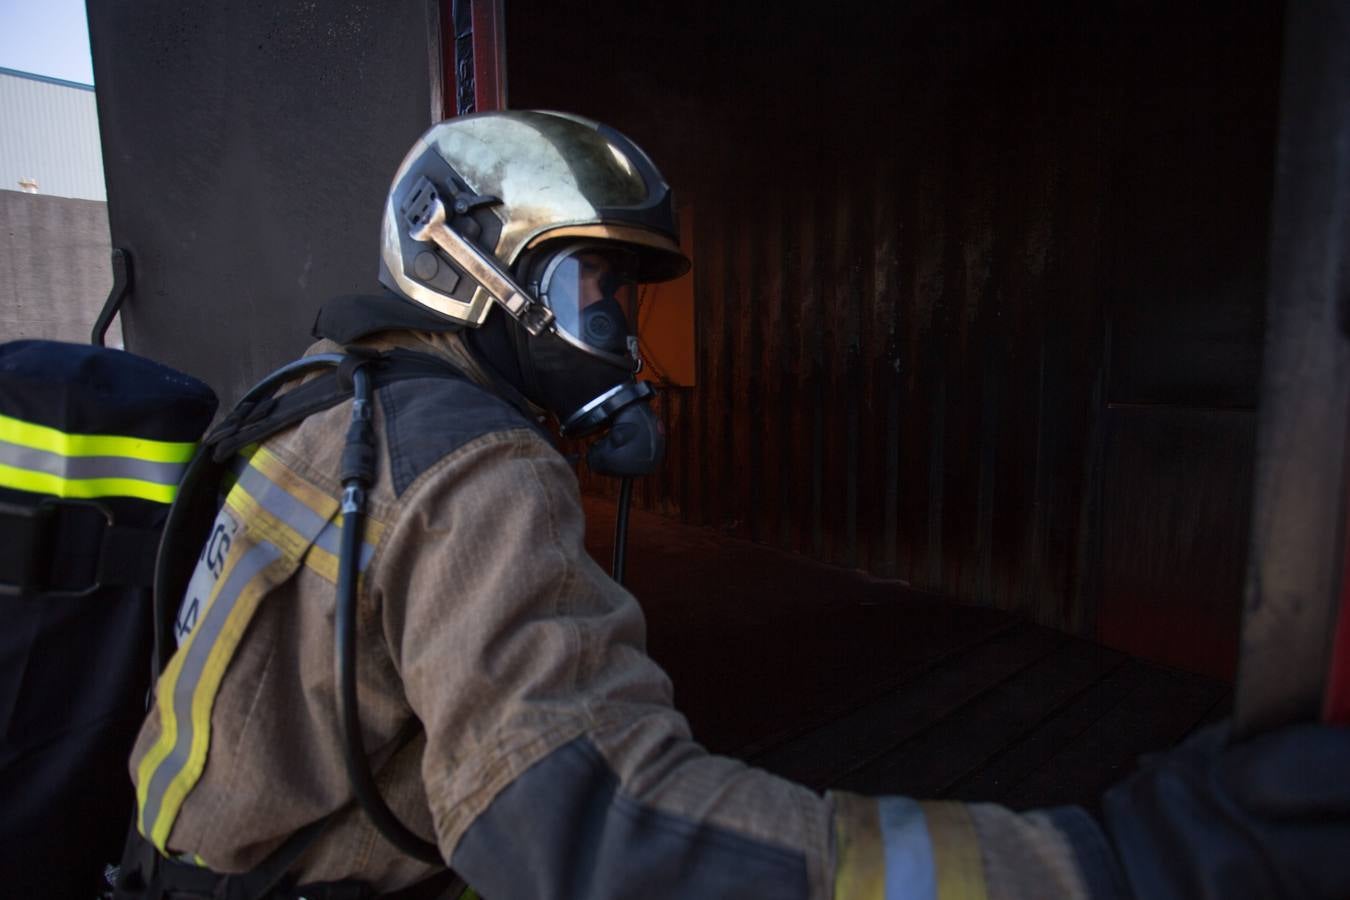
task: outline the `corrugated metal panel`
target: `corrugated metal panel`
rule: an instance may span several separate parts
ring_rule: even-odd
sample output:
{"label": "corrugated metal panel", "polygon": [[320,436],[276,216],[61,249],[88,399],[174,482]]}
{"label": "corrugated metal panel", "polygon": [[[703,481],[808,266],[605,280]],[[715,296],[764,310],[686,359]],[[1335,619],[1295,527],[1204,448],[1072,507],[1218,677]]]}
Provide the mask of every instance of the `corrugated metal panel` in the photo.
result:
{"label": "corrugated metal panel", "polygon": [[0,189],[19,190],[22,178],[37,181],[39,193],[55,196],[105,201],[106,195],[94,88],[0,68]]}
{"label": "corrugated metal panel", "polygon": [[[1015,8],[969,0],[899,24],[882,5],[843,4],[822,32],[800,28],[809,4],[769,21],[723,6],[713,23],[648,11],[663,19],[613,27],[663,35],[662,47],[618,70],[587,57],[589,47],[621,44],[601,6],[580,26],[540,8],[513,18],[512,105],[570,109],[614,124],[647,148],[695,211],[697,387],[665,391],[669,460],[635,497],[652,510],[960,599],[1024,613],[1039,622],[1107,639],[1174,663],[1218,672],[1231,662],[1250,500],[1251,414],[1258,360],[1278,65],[1279,3],[1258,4],[1239,17],[1190,12],[1216,27],[1190,30],[1161,3],[1105,8],[1070,22],[1052,0]],[[1150,596],[1168,597],[1170,627],[1185,625],[1183,639],[1135,640],[1115,627]],[[1119,403],[1170,410],[1129,431]],[[570,26],[597,29],[571,56],[555,37]],[[582,473],[586,490],[608,493],[613,486]]]}

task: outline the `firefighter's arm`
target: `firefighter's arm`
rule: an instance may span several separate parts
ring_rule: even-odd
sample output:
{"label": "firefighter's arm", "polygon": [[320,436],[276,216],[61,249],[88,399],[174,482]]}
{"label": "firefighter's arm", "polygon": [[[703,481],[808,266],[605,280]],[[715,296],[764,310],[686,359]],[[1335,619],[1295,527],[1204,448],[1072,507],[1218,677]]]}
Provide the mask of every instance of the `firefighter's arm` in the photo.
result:
{"label": "firefighter's arm", "polygon": [[[701,750],[673,706],[670,682],[645,653],[644,623],[638,605],[585,555],[575,479],[561,459],[537,438],[499,432],[467,445],[413,485],[384,544],[388,552],[378,582],[386,632],[411,705],[428,733],[422,773],[441,851],[459,872],[491,899],[649,897],[902,898],[906,900],[1129,896],[1112,842],[1090,817],[1074,807],[1019,815],[999,806],[816,794],[796,784]],[[1163,825],[1135,805],[1138,833],[1156,836]],[[1169,849],[1144,846],[1144,858]],[[1261,857],[1244,865],[1277,864]]]}
{"label": "firefighter's arm", "polygon": [[480,437],[423,475],[402,498],[403,511],[386,534],[377,591],[391,648],[409,700],[428,733],[423,773],[440,848],[458,871],[492,900],[544,897],[890,897],[929,900],[965,884],[968,897],[1086,896],[1085,883],[1075,867],[1073,843],[1053,816],[1021,817],[1000,809],[833,795],[824,796],[731,759],[710,755],[692,741],[684,718],[673,708],[670,681],[645,653],[645,626],[638,604],[586,556],[576,480],[561,458],[538,438],[517,432]]}

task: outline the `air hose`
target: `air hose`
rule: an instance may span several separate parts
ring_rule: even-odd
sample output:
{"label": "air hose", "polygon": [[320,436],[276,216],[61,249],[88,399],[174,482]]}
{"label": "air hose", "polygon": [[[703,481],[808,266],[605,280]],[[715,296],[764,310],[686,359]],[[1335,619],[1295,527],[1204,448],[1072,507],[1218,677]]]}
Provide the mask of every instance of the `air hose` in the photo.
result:
{"label": "air hose", "polygon": [[342,517],[335,620],[335,672],[338,685],[338,710],[343,732],[343,754],[349,780],[359,803],[379,832],[401,852],[425,862],[443,866],[444,862],[437,847],[410,831],[395,815],[381,796],[368,763],[362,737],[357,694],[356,622],[356,596],[367,493],[375,478],[376,464],[376,442],[371,420],[373,402],[369,376],[359,363],[351,373],[354,390],[352,416],[342,456]]}
{"label": "air hose", "polygon": [[382,835],[400,851],[430,864],[445,865],[437,847],[408,830],[387,806],[379,792],[365,754],[357,697],[356,600],[367,493],[375,479],[377,448],[372,422],[373,401],[370,377],[364,367],[370,358],[350,354],[328,353],[305,357],[276,371],[250,389],[218,430],[206,438],[190,463],[165,523],[165,541],[157,558],[154,589],[155,675],[157,679],[172,651],[170,598],[181,597],[191,571],[181,572],[183,558],[195,562],[199,550],[176,546],[170,540],[174,535],[195,533],[190,526],[194,519],[214,516],[216,491],[202,491],[202,483],[209,478],[218,479],[234,444],[221,438],[223,433],[238,429],[260,405],[268,403],[281,385],[324,368],[337,368],[339,378],[350,377],[354,394],[352,415],[341,462],[343,492],[340,509],[343,515],[338,563],[334,638],[338,712],[343,734],[343,755],[349,781],[359,804]]}
{"label": "air hose", "polygon": [[617,510],[612,563],[612,577],[615,582],[622,585],[624,580],[626,560],[626,543],[629,513],[632,491],[632,476],[622,476]]}

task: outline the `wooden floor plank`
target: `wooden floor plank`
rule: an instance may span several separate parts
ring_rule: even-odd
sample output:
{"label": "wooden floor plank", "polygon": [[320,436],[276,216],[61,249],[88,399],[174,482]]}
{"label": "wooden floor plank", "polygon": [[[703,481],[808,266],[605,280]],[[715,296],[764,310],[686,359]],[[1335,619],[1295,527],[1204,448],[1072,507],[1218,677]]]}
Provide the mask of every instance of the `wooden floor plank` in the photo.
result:
{"label": "wooden floor plank", "polygon": [[1008,805],[1018,809],[1074,803],[1093,806],[1102,792],[1134,771],[1140,756],[1172,748],[1206,718],[1207,714],[1229,694],[1228,686],[1205,677],[1167,669],[1132,660],[1129,664],[1134,682],[1126,696],[1077,736],[1067,741],[1058,751],[1001,798]]}
{"label": "wooden floor plank", "polygon": [[1119,704],[1138,686],[1142,667],[1127,660],[1090,686],[1064,708],[1019,740],[1011,743],[980,768],[954,785],[948,795],[953,799],[1002,803],[1008,805],[1023,782],[1053,759],[1068,744],[1079,737]]}
{"label": "wooden floor plank", "polygon": [[820,790],[842,782],[846,777],[879,758],[983,692],[1054,652],[1066,638],[1048,629],[1022,624],[950,657],[878,699],[800,737],[750,759],[751,763]]}
{"label": "wooden floor plank", "polygon": [[[1138,754],[1166,748],[1204,720],[1222,714],[1226,685],[1130,660],[1116,652],[1021,621],[1000,610],[958,605],[892,581],[883,581],[637,511],[633,513],[629,546],[628,583],[648,618],[647,650],[672,678],[676,705],[689,719],[695,738],[712,751],[737,756],[815,787],[1000,801],[1022,809],[1067,802],[1094,804],[1102,789],[1129,772]],[[614,504],[587,497],[587,547],[608,568],[614,517]]]}
{"label": "wooden floor plank", "polygon": [[904,794],[921,797],[942,797],[962,779],[971,775],[1010,744],[1024,737],[1120,663],[1124,655],[1080,640],[1067,640],[1049,655],[995,684],[874,762],[842,779],[837,787],[868,794]]}
{"label": "wooden floor plank", "polygon": [[[958,605],[901,584],[791,556],[768,547],[729,538],[635,511],[630,521],[628,586],[647,614],[647,650],[672,678],[676,706],[689,720],[696,739],[713,751],[743,757],[756,754],[878,698],[946,657],[1017,624],[1015,619],[998,610]],[[588,548],[596,560],[607,564],[612,540],[613,505],[587,497]]]}

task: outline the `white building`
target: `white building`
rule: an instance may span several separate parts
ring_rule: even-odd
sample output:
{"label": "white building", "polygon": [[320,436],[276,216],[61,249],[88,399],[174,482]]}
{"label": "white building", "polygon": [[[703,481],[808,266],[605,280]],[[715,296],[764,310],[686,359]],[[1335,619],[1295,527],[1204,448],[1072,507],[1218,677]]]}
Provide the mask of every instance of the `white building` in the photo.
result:
{"label": "white building", "polygon": [[0,68],[0,190],[33,192],[51,196],[106,201],[106,194],[94,86]]}
{"label": "white building", "polygon": [[[30,337],[85,343],[112,284],[106,196],[94,87],[0,68],[0,342]],[[107,336],[109,345],[121,346],[120,321]]]}

